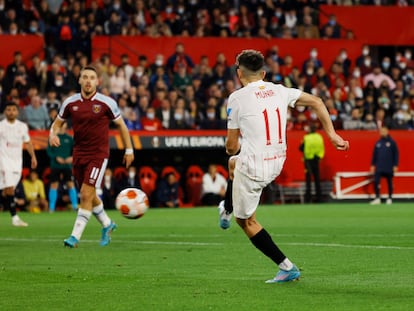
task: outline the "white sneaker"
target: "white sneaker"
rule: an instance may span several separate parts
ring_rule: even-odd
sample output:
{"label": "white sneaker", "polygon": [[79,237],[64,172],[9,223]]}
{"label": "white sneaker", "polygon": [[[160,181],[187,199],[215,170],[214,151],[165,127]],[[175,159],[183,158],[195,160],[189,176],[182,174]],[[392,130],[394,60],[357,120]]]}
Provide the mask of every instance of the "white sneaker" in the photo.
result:
{"label": "white sneaker", "polygon": [[228,214],[225,209],[224,204],[224,200],[220,202],[218,207],[219,215],[219,226],[223,229],[228,229],[230,226],[230,222],[232,215],[232,213]]}
{"label": "white sneaker", "polygon": [[377,205],[381,204],[381,199],[379,198],[377,198],[373,200],[369,203],[372,205]]}
{"label": "white sneaker", "polygon": [[18,217],[13,217],[12,221],[12,225],[18,227],[28,227],[28,224],[22,220],[17,216]]}
{"label": "white sneaker", "polygon": [[390,198],[389,197],[386,201],[387,206],[388,205],[391,205],[392,203],[392,199]]}

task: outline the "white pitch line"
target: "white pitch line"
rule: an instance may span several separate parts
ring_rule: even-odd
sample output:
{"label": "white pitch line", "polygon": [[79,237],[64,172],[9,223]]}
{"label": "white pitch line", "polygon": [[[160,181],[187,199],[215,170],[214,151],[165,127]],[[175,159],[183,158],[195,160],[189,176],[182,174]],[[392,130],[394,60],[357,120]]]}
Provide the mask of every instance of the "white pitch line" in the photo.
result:
{"label": "white pitch line", "polygon": [[[111,241],[111,243],[116,244],[122,243],[123,244],[146,244],[169,245],[180,245],[201,246],[213,246],[222,245],[225,243],[216,243],[194,242],[172,241],[145,241],[123,240],[119,240],[119,239],[115,241]],[[34,243],[45,242],[49,243],[52,242],[62,242],[63,244],[63,239],[59,240],[53,239],[31,239],[23,238],[19,239],[11,238],[0,238],[0,241],[21,242],[36,242]],[[82,239],[80,243],[97,243],[99,240],[90,240]]]}
{"label": "white pitch line", "polygon": [[[409,246],[375,245],[363,245],[343,244],[335,243],[297,242],[281,242],[277,244],[284,245],[300,246],[319,247],[344,248],[374,249],[381,249],[404,250],[414,250],[414,247]],[[111,243],[116,244],[136,244],[159,245],[176,245],[199,246],[214,246],[225,245],[226,243],[195,242],[175,241],[152,241],[120,240],[118,239],[111,242]],[[52,242],[61,242],[64,240],[52,239],[30,239],[24,238],[20,239],[12,238],[0,238],[0,241],[23,242],[36,242],[34,243],[45,242],[49,243]],[[82,240],[81,243],[97,243],[99,240]]]}
{"label": "white pitch line", "polygon": [[292,242],[294,243],[279,243],[281,244],[299,246],[312,246],[312,247],[316,246],[323,247],[328,247],[349,248],[353,248],[372,249],[383,249],[404,250],[414,250],[414,247],[406,246],[396,246],[374,245],[353,245],[333,243],[298,243]]}

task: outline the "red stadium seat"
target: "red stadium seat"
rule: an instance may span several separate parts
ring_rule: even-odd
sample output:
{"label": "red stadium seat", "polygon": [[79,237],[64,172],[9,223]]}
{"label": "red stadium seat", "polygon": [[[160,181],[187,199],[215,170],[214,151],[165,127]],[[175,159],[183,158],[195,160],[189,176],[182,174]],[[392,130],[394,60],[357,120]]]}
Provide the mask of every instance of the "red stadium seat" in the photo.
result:
{"label": "red stadium seat", "polygon": [[180,173],[172,166],[166,166],[162,169],[161,174],[161,178],[164,178],[167,174],[172,173],[176,176],[177,181],[181,180],[180,179]]}
{"label": "red stadium seat", "polygon": [[27,179],[28,175],[29,177],[30,172],[30,168],[26,167],[25,166],[22,170],[22,180]]}
{"label": "red stadium seat", "polygon": [[[180,174],[173,166],[166,166],[162,169],[161,174],[161,178],[163,178],[168,174],[173,173],[175,176],[178,183],[180,180],[181,175]],[[179,203],[179,207],[190,207],[191,204],[185,203],[184,202],[184,192],[180,184],[178,191]]]}
{"label": "red stadium seat", "polygon": [[139,180],[141,187],[142,190],[146,193],[149,198],[156,188],[157,177],[158,177],[157,173],[149,166],[143,166],[139,169],[138,174]]}
{"label": "red stadium seat", "polygon": [[48,185],[50,181],[51,168],[50,167],[46,167],[43,171],[41,177],[42,180],[45,185]]}
{"label": "red stadium seat", "polygon": [[120,181],[128,176],[128,172],[126,168],[122,166],[120,166],[113,169],[113,175],[115,179],[119,182]]}
{"label": "red stadium seat", "polygon": [[217,172],[220,174],[227,180],[229,175],[228,170],[222,165],[217,165]]}
{"label": "red stadium seat", "polygon": [[188,203],[189,203],[194,206],[200,206],[201,204],[202,179],[204,174],[204,172],[199,165],[192,165],[190,166],[189,166],[186,172],[186,184],[185,182]]}

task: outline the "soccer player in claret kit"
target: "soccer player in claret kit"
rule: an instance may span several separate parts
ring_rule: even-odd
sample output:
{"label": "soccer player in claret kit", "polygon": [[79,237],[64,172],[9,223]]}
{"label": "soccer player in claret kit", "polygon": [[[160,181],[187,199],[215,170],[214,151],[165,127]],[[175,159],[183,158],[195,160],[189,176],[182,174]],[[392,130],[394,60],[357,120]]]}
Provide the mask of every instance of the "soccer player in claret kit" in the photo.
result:
{"label": "soccer player in claret kit", "polygon": [[[349,149],[349,143],[336,134],[328,112],[324,104],[320,98],[293,88],[289,88],[269,82],[265,82],[264,57],[260,52],[252,50],[245,50],[236,57],[237,73],[243,87],[230,95],[227,108],[228,120],[228,125],[226,145],[226,153],[232,156],[229,161],[230,175],[232,179],[232,191],[233,211],[236,221],[250,240],[252,244],[277,265],[279,270],[275,277],[265,283],[276,283],[292,281],[300,278],[300,271],[285,255],[273,241],[269,234],[256,219],[256,211],[263,188],[273,181],[280,173],[286,158],[286,127],[288,107],[307,106],[313,109],[321,122],[326,133],[332,144],[339,150],[345,150]],[[220,216],[220,226],[224,229],[228,228],[231,214],[231,206],[221,206],[219,210]]]}
{"label": "soccer player in claret kit", "polygon": [[109,153],[109,125],[112,120],[118,128],[126,149],[123,160],[127,168],[131,165],[134,159],[134,155],[130,135],[121,115],[118,105],[112,98],[97,92],[98,80],[96,69],[88,65],[81,70],[79,81],[81,92],[71,96],[64,101],[55,120],[50,128],[49,142],[52,147],[61,145],[57,134],[65,121],[71,117],[74,136],[73,161],[73,174],[80,189],[80,205],[71,236],[64,240],[64,246],[72,248],[77,247],[83,232],[92,213],[103,226],[100,245],[105,246],[109,244],[112,232],[118,227],[109,217],[105,211],[103,204],[96,192],[96,187],[100,187],[108,161]]}

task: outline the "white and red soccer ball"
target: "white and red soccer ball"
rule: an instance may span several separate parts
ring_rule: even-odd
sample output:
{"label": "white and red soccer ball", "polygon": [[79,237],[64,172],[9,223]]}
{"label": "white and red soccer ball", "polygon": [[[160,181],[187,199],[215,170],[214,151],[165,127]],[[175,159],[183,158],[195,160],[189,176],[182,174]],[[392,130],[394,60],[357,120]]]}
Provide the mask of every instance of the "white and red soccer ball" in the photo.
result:
{"label": "white and red soccer ball", "polygon": [[129,219],[137,219],[141,217],[145,214],[149,207],[149,201],[147,195],[142,190],[135,188],[126,188],[120,192],[116,198],[115,204],[118,211],[125,217]]}

